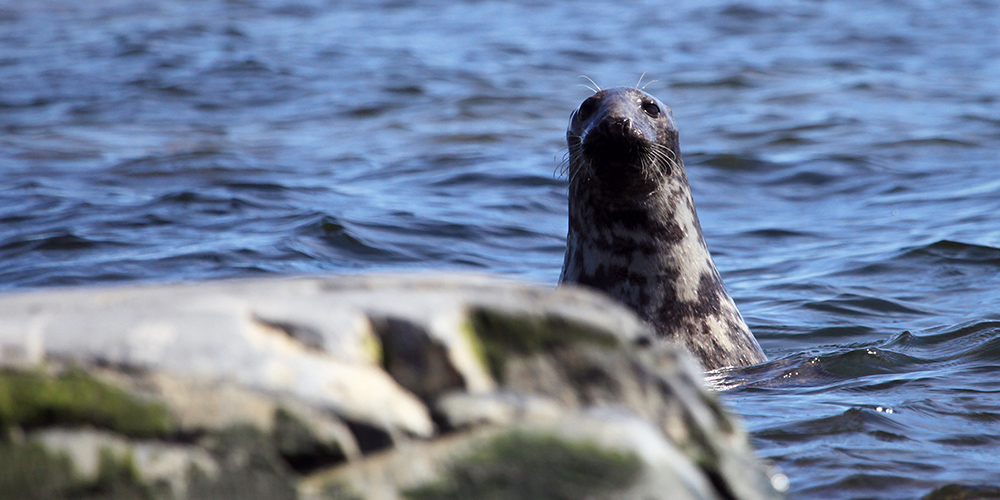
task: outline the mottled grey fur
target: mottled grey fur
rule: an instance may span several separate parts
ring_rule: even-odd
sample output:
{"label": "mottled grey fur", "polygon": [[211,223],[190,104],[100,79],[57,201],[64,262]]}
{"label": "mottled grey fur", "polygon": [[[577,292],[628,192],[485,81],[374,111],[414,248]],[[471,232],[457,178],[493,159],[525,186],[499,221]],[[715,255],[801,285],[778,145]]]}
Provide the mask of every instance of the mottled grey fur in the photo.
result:
{"label": "mottled grey fur", "polygon": [[678,134],[670,109],[640,89],[614,88],[596,92],[573,113],[567,132],[569,148],[569,227],[565,259],[560,282],[577,283],[601,290],[630,307],[654,326],[661,336],[678,341],[698,357],[705,369],[756,364],[767,360],[724,286],[703,238],[678,144]]}

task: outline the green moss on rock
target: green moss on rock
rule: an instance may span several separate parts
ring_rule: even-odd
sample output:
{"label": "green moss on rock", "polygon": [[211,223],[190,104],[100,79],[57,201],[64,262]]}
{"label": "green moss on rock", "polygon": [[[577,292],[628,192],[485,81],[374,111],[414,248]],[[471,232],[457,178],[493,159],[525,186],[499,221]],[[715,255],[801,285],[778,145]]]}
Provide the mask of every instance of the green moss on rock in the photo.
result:
{"label": "green moss on rock", "polygon": [[0,490],[6,498],[35,498],[39,499],[62,498],[75,484],[72,467],[69,459],[64,456],[51,454],[38,443],[8,443],[0,442]]}
{"label": "green moss on rock", "polygon": [[536,499],[557,500],[614,498],[635,483],[642,469],[642,462],[634,453],[605,449],[585,441],[568,441],[555,436],[540,434],[512,433],[498,437],[470,455],[455,461],[445,476],[437,482],[404,492],[405,496],[412,500],[486,499],[497,500],[531,500]]}
{"label": "green moss on rock", "polygon": [[143,483],[130,456],[117,459],[109,450],[101,453],[97,478],[85,480],[78,477],[70,460],[64,455],[51,452],[38,443],[29,441],[24,443],[0,442],[0,498],[64,499],[114,500],[169,498],[168,489]]}
{"label": "green moss on rock", "polygon": [[321,491],[320,498],[327,500],[365,500],[362,496],[352,489],[348,484],[341,482],[337,482],[328,485]]}
{"label": "green moss on rock", "polygon": [[481,354],[494,377],[501,380],[506,360],[511,353],[520,354],[533,354],[579,343],[593,344],[613,348],[621,345],[618,339],[612,334],[602,329],[557,315],[516,314],[489,308],[476,308],[469,313],[469,327],[481,346]]}
{"label": "green moss on rock", "polygon": [[362,348],[363,350],[371,361],[376,364],[382,364],[384,355],[383,348],[380,340],[374,332],[368,332],[362,336]]}
{"label": "green moss on rock", "polygon": [[71,370],[55,376],[37,372],[22,372],[10,371],[0,372],[0,427],[20,426],[31,427],[58,425],[89,425],[110,430],[127,436],[142,437],[161,435],[169,431],[171,427],[170,415],[163,404],[141,401],[118,388],[104,383],[80,370]]}
{"label": "green moss on rock", "polygon": [[237,500],[248,499],[293,500],[297,498],[294,482],[296,476],[280,455],[272,436],[250,425],[237,425],[204,437],[200,444],[211,453],[220,467],[217,475],[211,477],[194,470],[189,476],[188,500]]}

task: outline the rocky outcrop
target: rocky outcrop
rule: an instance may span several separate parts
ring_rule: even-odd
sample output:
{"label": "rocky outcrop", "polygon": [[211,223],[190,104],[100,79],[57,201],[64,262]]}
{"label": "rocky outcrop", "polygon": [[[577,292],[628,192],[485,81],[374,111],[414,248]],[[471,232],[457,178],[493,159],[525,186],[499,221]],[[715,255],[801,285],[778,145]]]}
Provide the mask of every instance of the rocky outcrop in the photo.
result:
{"label": "rocky outcrop", "polygon": [[145,498],[464,499],[489,498],[781,499],[781,479],[755,457],[739,424],[702,385],[700,369],[687,355],[659,341],[631,313],[596,294],[575,288],[551,288],[473,276],[372,276],[249,281],[32,292],[0,296],[0,495],[12,498]]}

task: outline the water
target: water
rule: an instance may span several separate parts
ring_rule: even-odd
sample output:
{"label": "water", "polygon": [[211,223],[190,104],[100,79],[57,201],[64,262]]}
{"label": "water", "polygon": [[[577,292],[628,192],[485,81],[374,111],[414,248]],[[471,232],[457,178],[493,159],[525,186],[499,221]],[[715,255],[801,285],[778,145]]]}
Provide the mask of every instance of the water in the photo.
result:
{"label": "water", "polygon": [[0,289],[8,291],[60,285],[195,280],[232,276],[466,269],[554,284],[561,265],[566,223],[566,182],[555,174],[564,153],[564,131],[569,114],[589,93],[577,76],[584,73],[603,86],[634,85],[645,71],[646,89],[673,107],[705,235],[728,286],[772,362],[717,377],[727,403],[744,417],[757,447],[791,478],[791,496],[802,499],[945,497],[959,488],[987,496],[1000,482],[1000,169],[1000,7],[989,1],[959,1],[943,5],[918,0],[771,2],[641,2],[625,8],[610,2],[350,2],[298,0],[0,1]]}

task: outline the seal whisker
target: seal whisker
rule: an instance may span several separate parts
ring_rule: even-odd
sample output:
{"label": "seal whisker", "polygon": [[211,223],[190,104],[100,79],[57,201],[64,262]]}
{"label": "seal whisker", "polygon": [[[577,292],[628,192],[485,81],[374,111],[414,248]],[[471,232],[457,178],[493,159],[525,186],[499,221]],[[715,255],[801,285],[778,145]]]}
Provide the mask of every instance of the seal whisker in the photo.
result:
{"label": "seal whisker", "polygon": [[639,80],[636,85],[635,88],[641,90],[645,90],[646,86],[647,86],[658,81],[659,80],[651,80],[644,85],[642,85],[642,81],[647,72],[643,72],[639,79]]}
{"label": "seal whisker", "polygon": [[661,150],[653,149],[644,163],[643,170],[649,181],[654,184],[658,185],[662,183],[665,175],[662,169],[656,168],[660,162],[669,162],[669,159],[664,156]]}
{"label": "seal whisker", "polygon": [[571,187],[577,185],[582,176],[583,177],[589,178],[589,174],[586,173],[590,167],[589,162],[581,161],[573,161],[574,157],[578,158],[578,155],[573,155],[572,152],[570,158],[567,164],[568,178],[568,182]]}
{"label": "seal whisker", "polygon": [[568,177],[570,169],[570,165],[571,155],[568,150],[564,153],[562,158],[557,165],[553,173],[553,177],[559,178]]}
{"label": "seal whisker", "polygon": [[599,85],[592,79],[589,77],[585,75],[579,75],[578,79],[579,78],[584,78],[588,80],[595,87],[591,87],[586,85],[581,84],[581,86],[583,86],[591,90],[595,93],[597,93],[602,90],[601,89]]}
{"label": "seal whisker", "polygon": [[656,155],[657,159],[663,161],[669,167],[668,171],[663,173],[664,177],[673,171],[679,169],[675,152],[671,149],[665,146],[659,144],[655,144],[652,153]]}
{"label": "seal whisker", "polygon": [[556,172],[560,178],[566,176],[569,182],[572,182],[572,166],[571,162],[574,157],[578,156],[578,150],[575,155],[573,152],[579,148],[579,137],[572,139],[568,138],[566,147],[564,148],[565,152],[562,159],[557,166]]}
{"label": "seal whisker", "polygon": [[574,161],[574,159],[580,159],[582,156],[582,145],[578,139],[577,141],[568,142],[568,155],[565,162],[565,168],[568,173],[568,181],[570,185],[573,185],[577,180],[581,174],[587,167],[583,161]]}
{"label": "seal whisker", "polygon": [[[659,189],[666,185],[666,181],[671,172],[676,168],[674,160],[667,153],[673,154],[668,148],[658,147],[653,147],[643,162],[643,172],[647,179],[654,187],[649,194],[655,193]],[[662,168],[661,164],[665,164],[666,169]]]}

